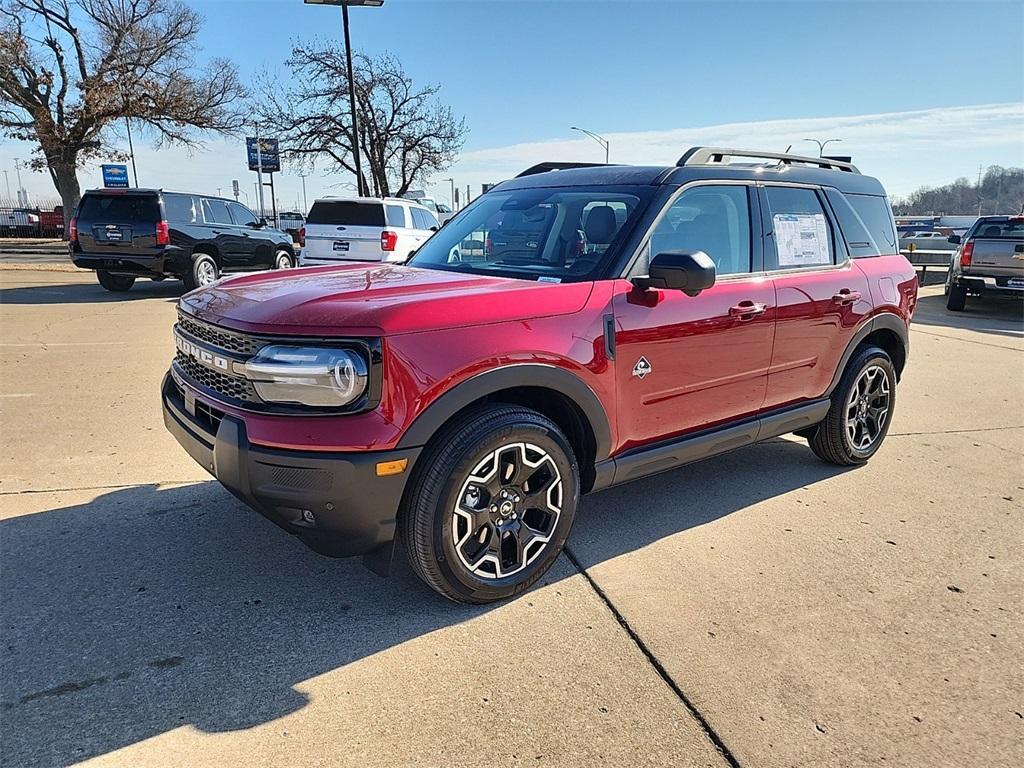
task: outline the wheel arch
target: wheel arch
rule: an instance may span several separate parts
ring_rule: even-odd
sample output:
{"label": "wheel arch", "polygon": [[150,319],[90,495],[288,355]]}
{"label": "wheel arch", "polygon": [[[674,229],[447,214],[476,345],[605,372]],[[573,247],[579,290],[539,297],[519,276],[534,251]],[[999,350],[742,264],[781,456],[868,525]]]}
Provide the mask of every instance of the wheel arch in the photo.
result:
{"label": "wheel arch", "polygon": [[850,360],[857,349],[866,344],[872,344],[884,350],[892,360],[898,381],[902,374],[909,351],[909,334],[906,322],[899,316],[893,313],[887,312],[874,316],[859,329],[849,343],[834,374],[826,395],[830,395],[838,384]]}
{"label": "wheel arch", "polygon": [[530,408],[546,416],[562,429],[576,453],[581,473],[582,493],[594,485],[596,462],[606,458],[611,451],[611,431],[605,409],[592,389],[576,375],[566,370],[548,365],[522,364],[502,367],[475,376],[459,384],[439,397],[420,414],[398,442],[398,449],[424,445],[448,423],[466,409],[483,403],[510,403]]}
{"label": "wheel arch", "polygon": [[219,269],[222,267],[222,258],[219,250],[213,243],[197,243],[191,250],[189,257],[190,262],[195,255],[207,255],[213,258]]}

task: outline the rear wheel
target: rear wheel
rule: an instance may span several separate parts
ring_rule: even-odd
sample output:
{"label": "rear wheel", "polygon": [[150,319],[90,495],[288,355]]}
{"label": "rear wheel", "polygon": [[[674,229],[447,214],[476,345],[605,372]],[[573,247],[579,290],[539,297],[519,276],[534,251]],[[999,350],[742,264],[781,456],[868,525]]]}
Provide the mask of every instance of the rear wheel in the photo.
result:
{"label": "rear wheel", "polygon": [[102,287],[111,292],[125,292],[131,289],[136,279],[134,276],[126,275],[117,275],[104,270],[97,270],[97,275],[98,281]]}
{"label": "rear wheel", "polygon": [[947,295],[946,305],[948,310],[953,311],[964,311],[967,297],[967,287],[954,283],[950,285]]}
{"label": "rear wheel", "polygon": [[877,451],[886,436],[894,411],[896,388],[895,370],[887,353],[878,347],[866,346],[855,353],[834,393],[828,414],[809,438],[810,449],[823,461],[842,466],[850,466],[864,463]]}
{"label": "rear wheel", "polygon": [[192,290],[212,284],[219,278],[219,269],[213,257],[205,253],[193,254],[191,269],[183,278],[187,290]]}
{"label": "rear wheel", "polygon": [[456,602],[485,603],[507,598],[526,590],[542,576],[558,556],[571,529],[579,499],[579,471],[573,451],[558,426],[539,413],[517,406],[493,405],[469,412],[436,436],[418,462],[418,472],[401,516],[401,537],[414,572],[433,589]]}

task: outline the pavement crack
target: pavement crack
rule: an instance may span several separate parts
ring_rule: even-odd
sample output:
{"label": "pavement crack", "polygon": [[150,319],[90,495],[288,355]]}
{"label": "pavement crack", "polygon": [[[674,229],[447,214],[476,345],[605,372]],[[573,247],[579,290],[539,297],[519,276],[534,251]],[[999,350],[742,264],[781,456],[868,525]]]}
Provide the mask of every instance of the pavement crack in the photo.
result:
{"label": "pavement crack", "polygon": [[741,764],[707,719],[693,703],[650,649],[612,602],[608,596],[583,566],[567,544],[563,549],[567,557],[602,601],[663,681],[672,691],[699,725],[705,735],[725,761],[733,768],[741,768]]}
{"label": "pavement crack", "polygon": [[958,429],[912,432],[890,432],[888,436],[921,436],[951,434],[960,434],[979,433],[1020,429],[1024,429],[1024,425],[1013,425],[1009,426],[984,428]]}
{"label": "pavement crack", "polygon": [[134,488],[146,486],[181,485],[189,485],[199,481],[190,480],[186,481],[162,480],[146,483],[137,483],[102,485],[36,489],[25,489],[14,491],[0,491],[0,496],[7,496],[80,491],[120,489],[125,488]]}

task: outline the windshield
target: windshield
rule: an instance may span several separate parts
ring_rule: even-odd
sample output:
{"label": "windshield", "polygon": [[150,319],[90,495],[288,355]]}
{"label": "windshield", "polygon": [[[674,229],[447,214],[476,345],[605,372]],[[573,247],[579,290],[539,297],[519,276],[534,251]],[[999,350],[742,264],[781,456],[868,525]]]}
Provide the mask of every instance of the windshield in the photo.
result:
{"label": "windshield", "polygon": [[489,192],[475,201],[426,242],[409,263],[413,266],[538,280],[573,281],[596,279],[602,267],[631,228],[643,203],[647,201],[651,187],[555,187]]}

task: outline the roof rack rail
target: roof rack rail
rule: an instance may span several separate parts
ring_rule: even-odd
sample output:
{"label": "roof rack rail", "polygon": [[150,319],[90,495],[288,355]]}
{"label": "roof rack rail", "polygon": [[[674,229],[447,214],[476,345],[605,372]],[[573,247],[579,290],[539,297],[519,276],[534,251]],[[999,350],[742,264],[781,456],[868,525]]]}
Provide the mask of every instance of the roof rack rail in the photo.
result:
{"label": "roof rack rail", "polygon": [[518,174],[515,178],[519,178],[551,171],[580,168],[605,167],[608,164],[600,163],[564,162],[556,161],[554,162],[542,162],[531,167]]}
{"label": "roof rack rail", "polygon": [[824,157],[809,157],[790,154],[728,148],[698,146],[690,148],[678,161],[676,165],[680,167],[684,166],[725,163],[727,158],[734,157],[757,159],[778,160],[780,165],[800,164],[816,166],[820,168],[856,173],[860,173],[856,166],[851,163],[836,160]]}

